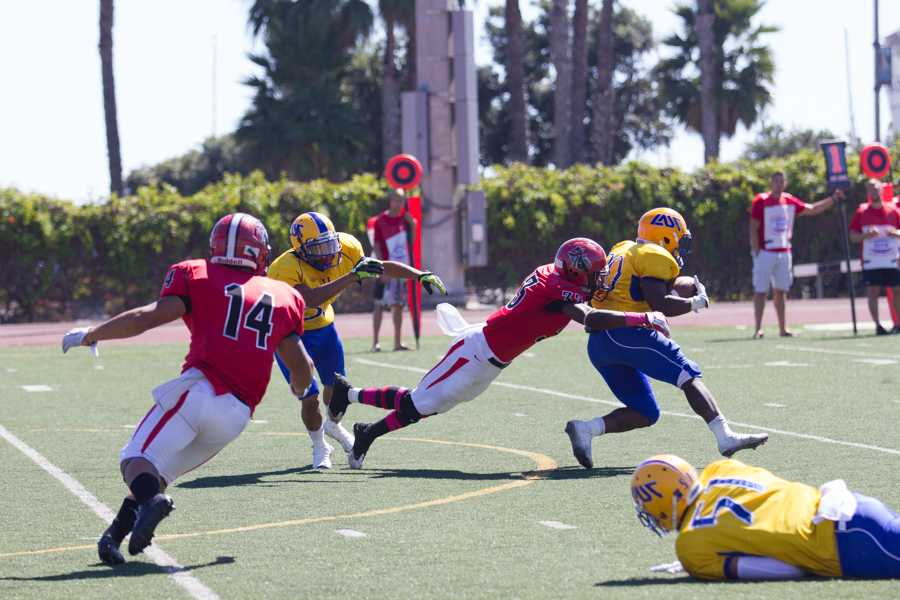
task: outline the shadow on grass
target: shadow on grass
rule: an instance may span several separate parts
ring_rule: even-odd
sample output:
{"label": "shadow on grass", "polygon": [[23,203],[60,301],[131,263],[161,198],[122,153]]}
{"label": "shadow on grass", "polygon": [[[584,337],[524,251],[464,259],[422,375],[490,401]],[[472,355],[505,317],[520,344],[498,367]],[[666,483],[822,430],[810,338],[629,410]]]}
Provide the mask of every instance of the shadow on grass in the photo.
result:
{"label": "shadow on grass", "polygon": [[197,489],[230,487],[256,485],[263,487],[271,487],[288,483],[341,483],[337,480],[309,479],[274,480],[268,481],[264,478],[304,473],[319,474],[319,471],[313,469],[310,465],[301,467],[296,467],[274,471],[228,475],[207,476],[177,484],[177,488]]}
{"label": "shadow on grass", "polygon": [[634,470],[635,466],[616,466],[596,467],[592,469],[585,469],[579,466],[565,466],[543,474],[543,478],[551,480],[568,480],[615,477],[622,475],[631,475]]}
{"label": "shadow on grass", "polygon": [[630,475],[635,467],[604,467],[587,470],[580,467],[568,466],[548,471],[540,471],[481,473],[474,473],[451,469],[369,469],[358,471],[346,471],[341,474],[352,474],[367,475],[372,478],[395,478],[482,481],[518,480],[524,477],[553,480],[584,479]]}
{"label": "shadow on grass", "polygon": [[[687,575],[672,576],[661,575],[657,577],[648,576],[596,582],[593,587],[621,587],[625,588],[633,587],[683,585],[696,586],[711,586],[725,583],[730,586],[765,585],[767,581],[740,580],[708,581],[693,578]],[[831,579],[822,577],[808,576],[809,577],[778,581],[784,583],[804,583],[830,581]]]}
{"label": "shadow on grass", "polygon": [[184,571],[194,571],[204,568],[235,563],[235,558],[231,556],[219,556],[213,561],[206,563],[194,565],[187,565],[179,569],[175,568],[157,565],[151,562],[136,561],[110,567],[102,563],[97,563],[87,569],[54,575],[48,575],[32,577],[0,577],[0,581],[45,581],[49,582],[127,577],[138,577],[147,575],[168,574]]}

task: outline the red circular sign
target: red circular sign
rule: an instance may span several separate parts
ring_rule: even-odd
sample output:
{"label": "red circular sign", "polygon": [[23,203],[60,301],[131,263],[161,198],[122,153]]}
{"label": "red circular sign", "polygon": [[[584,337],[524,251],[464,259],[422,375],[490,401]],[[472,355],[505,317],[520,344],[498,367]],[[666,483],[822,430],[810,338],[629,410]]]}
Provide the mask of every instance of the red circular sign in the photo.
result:
{"label": "red circular sign", "polygon": [[423,172],[420,162],[413,156],[409,154],[399,154],[392,157],[387,163],[384,175],[391,188],[409,190],[419,186]]}
{"label": "red circular sign", "polygon": [[860,166],[862,171],[869,177],[880,179],[888,175],[890,171],[891,163],[891,158],[888,150],[883,144],[873,143],[863,148],[860,155]]}

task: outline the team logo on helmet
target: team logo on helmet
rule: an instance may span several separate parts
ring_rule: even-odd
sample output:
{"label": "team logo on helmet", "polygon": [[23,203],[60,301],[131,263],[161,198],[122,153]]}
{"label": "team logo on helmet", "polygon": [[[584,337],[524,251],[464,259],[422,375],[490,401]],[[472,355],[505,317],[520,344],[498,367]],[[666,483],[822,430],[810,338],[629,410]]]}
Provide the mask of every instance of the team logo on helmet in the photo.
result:
{"label": "team logo on helmet", "polygon": [[579,270],[586,271],[590,269],[590,261],[587,256],[585,249],[581,246],[574,246],[569,249],[567,255],[572,267]]}

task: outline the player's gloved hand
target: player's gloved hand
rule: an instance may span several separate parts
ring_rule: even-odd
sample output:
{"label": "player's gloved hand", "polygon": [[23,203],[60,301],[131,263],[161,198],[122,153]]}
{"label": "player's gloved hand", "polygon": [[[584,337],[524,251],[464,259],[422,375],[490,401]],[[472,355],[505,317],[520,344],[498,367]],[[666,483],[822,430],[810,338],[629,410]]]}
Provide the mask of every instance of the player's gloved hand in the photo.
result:
{"label": "player's gloved hand", "polygon": [[667,337],[671,337],[669,325],[667,318],[662,312],[656,311],[653,311],[645,313],[646,321],[645,327],[652,329]]}
{"label": "player's gloved hand", "polygon": [[709,300],[707,295],[705,286],[700,281],[696,274],[694,277],[694,284],[697,291],[696,295],[691,298],[691,308],[694,312],[698,312],[703,308],[707,308],[709,305]]}
{"label": "player's gloved hand", "polygon": [[[90,327],[82,327],[78,328],[73,328],[64,334],[62,342],[62,350],[65,354],[70,348],[83,345],[83,340],[89,331]],[[99,354],[97,341],[90,345],[90,350],[93,356],[97,358]]]}
{"label": "player's gloved hand", "polygon": [[431,272],[424,272],[418,276],[418,280],[423,286],[430,296],[434,293],[433,289],[436,288],[442,295],[446,295],[446,287],[440,278]]}
{"label": "player's gloved hand", "polygon": [[369,257],[363,257],[353,268],[350,272],[356,275],[359,281],[369,278],[376,277],[384,273],[384,266],[381,260]]}

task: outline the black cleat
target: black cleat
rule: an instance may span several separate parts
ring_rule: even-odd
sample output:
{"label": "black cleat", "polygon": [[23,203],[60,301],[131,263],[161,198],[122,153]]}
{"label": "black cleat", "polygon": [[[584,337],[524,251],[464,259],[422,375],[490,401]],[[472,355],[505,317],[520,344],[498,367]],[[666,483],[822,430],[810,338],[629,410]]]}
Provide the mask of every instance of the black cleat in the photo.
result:
{"label": "black cleat", "polygon": [[348,380],[341,374],[335,372],[335,380],[333,385],[332,394],[328,407],[331,418],[334,422],[339,422],[344,415],[348,407],[349,403],[348,393],[351,386]]}
{"label": "black cleat", "polygon": [[105,532],[98,541],[97,546],[99,559],[104,563],[111,566],[125,563],[126,561],[119,548],[120,543],[116,543],[109,533]]}
{"label": "black cleat", "polygon": [[348,462],[351,469],[359,469],[361,468],[367,452],[374,439],[367,431],[369,424],[363,423],[355,423],[353,427],[354,439],[355,437],[353,448],[348,457]]}
{"label": "black cleat", "polygon": [[573,453],[580,465],[587,469],[593,469],[592,452],[592,436],[589,431],[587,423],[582,421],[572,420],[566,423],[565,432],[569,437]]}
{"label": "black cleat", "polygon": [[134,555],[141,553],[151,542],[156,528],[160,522],[174,510],[174,500],[166,494],[158,493],[145,503],[139,506],[137,519],[131,533],[128,548],[129,554]]}

